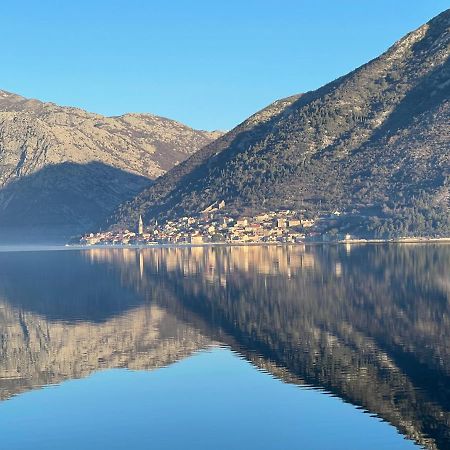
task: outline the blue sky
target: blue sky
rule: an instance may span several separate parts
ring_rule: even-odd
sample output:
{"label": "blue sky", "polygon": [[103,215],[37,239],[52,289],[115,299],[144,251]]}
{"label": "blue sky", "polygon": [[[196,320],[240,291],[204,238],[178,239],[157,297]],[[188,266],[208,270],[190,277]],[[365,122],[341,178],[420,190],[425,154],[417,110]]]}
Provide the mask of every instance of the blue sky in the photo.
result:
{"label": "blue sky", "polygon": [[225,2],[196,0],[151,1],[137,0],[93,0],[87,1],[23,0],[3,2],[1,10],[0,42],[2,59],[0,75],[0,88],[26,96],[73,106],[108,115],[117,115],[126,112],[149,112],[175,119],[200,129],[229,129],[277,98],[314,89],[372,59],[409,31],[417,27],[448,7],[448,0],[375,0],[285,0],[229,0]]}

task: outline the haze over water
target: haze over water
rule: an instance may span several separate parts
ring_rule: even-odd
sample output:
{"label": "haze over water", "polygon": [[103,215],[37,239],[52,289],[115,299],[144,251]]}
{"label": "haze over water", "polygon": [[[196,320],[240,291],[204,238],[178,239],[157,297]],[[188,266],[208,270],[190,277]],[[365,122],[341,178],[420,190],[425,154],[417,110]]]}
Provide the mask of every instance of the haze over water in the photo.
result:
{"label": "haze over water", "polygon": [[413,448],[446,449],[450,447],[450,245],[369,245],[365,246],[279,246],[129,249],[102,249],[0,253],[0,447],[7,449],[149,448],[156,449],[404,449]]}

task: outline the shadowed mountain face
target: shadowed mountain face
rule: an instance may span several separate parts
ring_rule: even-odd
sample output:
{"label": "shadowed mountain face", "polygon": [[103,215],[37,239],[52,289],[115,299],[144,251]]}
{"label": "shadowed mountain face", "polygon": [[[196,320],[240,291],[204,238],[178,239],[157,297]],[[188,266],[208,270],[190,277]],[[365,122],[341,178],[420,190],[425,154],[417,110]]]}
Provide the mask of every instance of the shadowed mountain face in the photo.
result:
{"label": "shadowed mountain face", "polygon": [[0,243],[7,242],[31,243],[43,241],[50,242],[67,241],[73,234],[80,234],[99,225],[104,218],[113,211],[120,202],[136,194],[151,183],[149,179],[97,162],[82,164],[67,162],[59,164],[47,166],[30,175],[22,177],[10,183],[0,190]]}
{"label": "shadowed mountain face", "polygon": [[[41,236],[48,240],[57,230],[64,240],[68,235],[94,227],[100,218],[104,220],[120,203],[129,199],[151,184],[150,180],[156,178],[217,137],[220,133],[194,130],[175,121],[147,114],[127,114],[117,117],[106,117],[81,110],[24,98],[4,91],[0,91],[0,227],[13,226],[17,231],[18,238],[28,235],[30,230],[43,225],[34,238]],[[11,239],[10,229],[6,232]]]}
{"label": "shadowed mountain face", "polygon": [[449,233],[450,120],[449,100],[450,10],[448,10],[406,36],[378,58],[316,91],[279,101],[260,112],[159,179],[157,183],[120,208],[110,222],[124,224],[135,221],[138,214],[143,213],[147,219],[197,213],[217,200],[224,200],[230,213],[253,213],[269,209],[340,209],[357,215],[361,221],[355,225],[358,234],[374,236],[419,235],[444,235]]}
{"label": "shadowed mountain face", "polygon": [[450,319],[450,245],[398,246],[303,247],[254,247],[124,250],[95,249],[83,251],[0,253],[0,387],[5,397],[43,384],[86,375],[99,368],[118,367],[152,368],[171,361],[167,354],[175,354],[174,360],[214,342],[226,344],[256,365],[287,382],[323,389],[392,423],[401,433],[430,449],[447,449],[450,442],[450,356],[448,347]]}

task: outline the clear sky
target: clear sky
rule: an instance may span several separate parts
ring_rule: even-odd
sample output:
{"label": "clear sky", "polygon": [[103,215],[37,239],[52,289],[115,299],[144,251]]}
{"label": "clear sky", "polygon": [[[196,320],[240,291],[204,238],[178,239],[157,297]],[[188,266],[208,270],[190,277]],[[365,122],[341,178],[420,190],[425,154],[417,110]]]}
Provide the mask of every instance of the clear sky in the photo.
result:
{"label": "clear sky", "polygon": [[223,1],[205,0],[75,0],[12,0],[2,2],[0,13],[0,44],[2,59],[0,74],[0,88],[26,96],[82,108],[107,115],[117,115],[127,112],[149,112],[175,119],[200,129],[230,129],[250,115],[276,99],[314,89],[372,59],[401,37],[448,7],[448,0],[229,0]]}

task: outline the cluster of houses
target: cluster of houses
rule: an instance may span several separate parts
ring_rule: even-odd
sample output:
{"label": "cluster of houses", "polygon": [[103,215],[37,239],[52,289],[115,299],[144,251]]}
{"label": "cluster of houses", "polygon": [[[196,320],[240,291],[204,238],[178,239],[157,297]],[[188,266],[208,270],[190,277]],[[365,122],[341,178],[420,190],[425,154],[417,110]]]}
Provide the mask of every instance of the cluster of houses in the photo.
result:
{"label": "cluster of houses", "polygon": [[[341,214],[337,211],[333,213],[328,217],[308,218],[304,216],[304,212],[299,212],[287,210],[267,212],[251,217],[232,217],[222,212],[225,202],[218,202],[208,207],[197,216],[186,216],[160,224],[156,221],[145,227],[141,216],[135,231],[125,230],[92,233],[82,237],[81,243],[85,245],[131,245],[184,244],[199,245],[209,243],[299,243],[308,240],[319,240],[323,234],[324,224]],[[345,236],[342,240],[351,237]]]}

